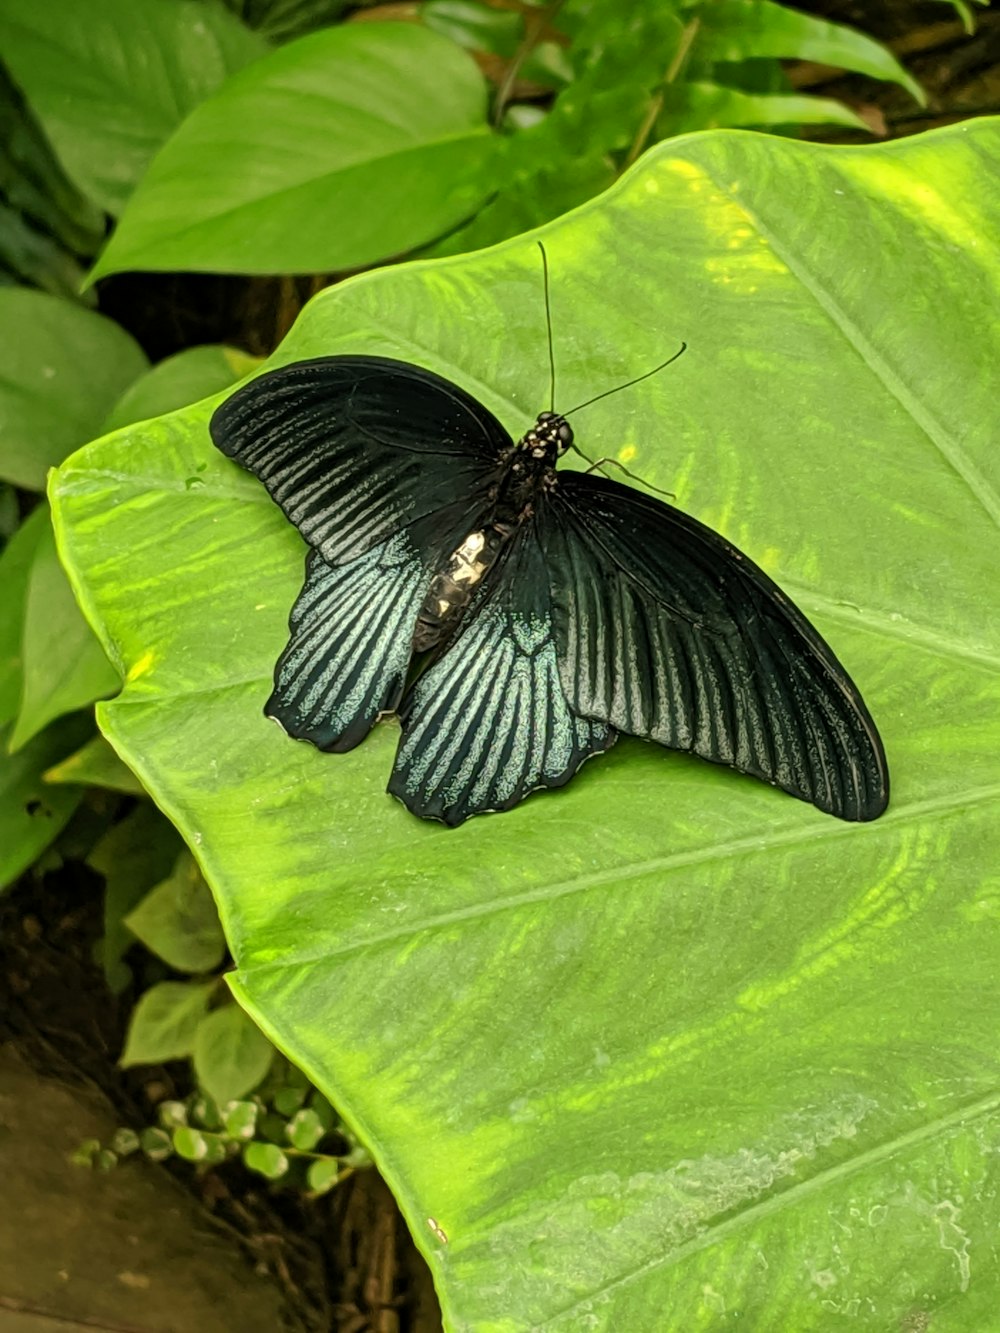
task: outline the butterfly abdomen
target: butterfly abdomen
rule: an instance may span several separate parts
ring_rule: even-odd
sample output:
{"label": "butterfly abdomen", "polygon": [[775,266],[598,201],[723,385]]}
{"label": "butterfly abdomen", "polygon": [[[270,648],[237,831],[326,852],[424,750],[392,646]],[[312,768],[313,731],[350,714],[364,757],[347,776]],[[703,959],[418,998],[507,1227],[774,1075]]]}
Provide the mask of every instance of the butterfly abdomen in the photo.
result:
{"label": "butterfly abdomen", "polygon": [[538,496],[554,484],[554,447],[546,438],[536,454],[530,445],[540,443],[534,432],[530,432],[504,457],[496,484],[491,493],[491,506],[481,528],[468,534],[433,576],[417,619],[412,646],[416,654],[439,646],[451,637],[479,586],[519,527],[533,514]]}

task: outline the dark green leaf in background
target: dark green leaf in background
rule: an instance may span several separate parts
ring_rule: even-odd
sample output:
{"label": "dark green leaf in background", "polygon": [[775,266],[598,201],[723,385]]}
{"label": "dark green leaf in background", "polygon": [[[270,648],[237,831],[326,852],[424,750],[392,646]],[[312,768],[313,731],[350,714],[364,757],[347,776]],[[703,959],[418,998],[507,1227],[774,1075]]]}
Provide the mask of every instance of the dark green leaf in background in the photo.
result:
{"label": "dark green leaf in background", "polygon": [[[826,1330],[864,1320],[873,1328],[990,1329],[997,1313],[990,1254],[1000,1220],[997,925],[1000,920],[1000,645],[996,407],[1000,122],[985,120],[874,148],[830,148],[736,132],[697,134],[658,146],[615,189],[544,231],[551,266],[558,405],[571,405],[654,366],[684,338],[689,350],[671,369],[574,417],[580,447],[617,458],[750,553],[804,606],[858,682],[885,737],[894,786],[890,811],[873,825],[847,826],[744,776],[626,739],[558,791],[452,831],[420,822],[384,794],[399,728],[385,722],[352,754],[327,756],[286,739],[260,715],[302,572],[303,545],[256,483],[211,449],[207,403],[97,442],[63,466],[53,488],[61,543],[89,616],[131,678],[122,697],[98,708],[101,727],[185,834],[215,892],[237,967],[232,986],[266,1033],[304,1068],[373,1151],[433,1269],[449,1330],[656,1330],[679,1310],[686,1329]],[[538,247],[525,236],[483,254],[386,270],[337,286],[311,303],[272,362],[354,351],[405,357],[458,380],[519,434],[549,399]]]}
{"label": "dark green leaf in background", "polygon": [[907,90],[922,105],[926,100],[921,88],[886,47],[852,28],[806,14],[772,0],[713,0],[689,6],[697,15],[699,25],[693,53],[698,61],[720,64],[762,57],[796,59],[828,65],[896,83]]}
{"label": "dark green leaf in background", "polygon": [[182,848],[179,836],[172,825],[149,802],[141,802],[121,821],[109,830],[89,855],[88,864],[105,878],[104,928],[99,947],[99,959],[109,985],[116,992],[124,989],[133,975],[122,960],[127,950],[135,944],[135,937],[125,925],[124,919],[149,890],[169,874]]}
{"label": "dark green leaf in background", "polygon": [[664,137],[699,128],[750,126],[765,127],[817,124],[835,124],[868,132],[869,128],[865,121],[843,104],[831,99],[790,93],[768,94],[749,93],[717,84],[688,81],[666,89],[658,122],[659,134]]}
{"label": "dark green leaf in background", "polygon": [[266,43],[220,6],[191,0],[4,0],[0,8],[0,52],[41,121],[66,171],[83,192],[111,214],[118,214],[155,152],[186,116],[233,72],[267,51]]}
{"label": "dark green leaf in background", "polygon": [[137,778],[118,756],[103,736],[96,735],[78,750],[44,773],[45,781],[52,783],[73,783],[79,785],[92,786],[134,795],[142,795],[144,789]]}
{"label": "dark green leaf in background", "polygon": [[28,585],[37,549],[44,536],[51,533],[48,506],[42,503],[14,534],[0,556],[0,726],[13,719],[19,710],[23,685],[22,654],[24,614]]}
{"label": "dark green leaf in background", "polygon": [[0,287],[0,327],[7,333],[0,345],[0,477],[27,489],[43,490],[47,470],[96,434],[107,413],[128,385],[147,367],[147,360],[135,341],[113,321],[66,301],[33,290]]}
{"label": "dark green leaf in background", "polygon": [[85,272],[79,260],[92,258],[105,234],[105,219],[101,211],[87,201],[69,181],[33,113],[4,66],[0,63],[0,191],[0,278],[34,286],[69,299],[93,302],[93,295],[79,296]]}
{"label": "dark green leaf in background", "polygon": [[[285,41],[318,27],[335,22],[345,10],[353,4],[353,0],[223,0],[228,9],[261,34],[275,41]],[[214,3],[214,0],[203,0],[203,3]]]}
{"label": "dark green leaf in background", "polygon": [[267,1074],[275,1054],[275,1049],[253,1021],[237,1004],[231,1003],[213,1011],[204,1017],[198,1027],[193,1054],[195,1071],[199,1085],[207,1091],[220,1106],[246,1095],[258,1087]]}
{"label": "dark green leaf in background", "polygon": [[9,727],[0,725],[0,888],[6,887],[34,862],[64,828],[83,796],[83,788],[75,786],[49,787],[43,780],[43,771],[80,744],[94,724],[90,718],[78,716],[59,720],[13,755],[8,753]]}
{"label": "dark green leaf in background", "polygon": [[197,1029],[205,1014],[212,993],[218,984],[213,981],[160,982],[144,992],[133,1011],[125,1048],[120,1060],[122,1068],[140,1064],[157,1063],[190,1056],[194,1049]]}
{"label": "dark green leaf in background", "polygon": [[497,145],[486,124],[486,86],[472,59],[449,41],[414,24],[362,23],[327,29],[283,46],[235,77],[195,112],[155,159],[92,276],[128,269],[178,269],[252,273],[325,271],[364,265],[422,245],[472,214],[491,192],[490,167]]}
{"label": "dark green leaf in background", "polygon": [[247,374],[259,364],[259,360],[237,349],[218,345],[204,345],[185,349],[157,364],[129,386],[102,424],[101,434],[141,420],[161,415],[219,392]]}

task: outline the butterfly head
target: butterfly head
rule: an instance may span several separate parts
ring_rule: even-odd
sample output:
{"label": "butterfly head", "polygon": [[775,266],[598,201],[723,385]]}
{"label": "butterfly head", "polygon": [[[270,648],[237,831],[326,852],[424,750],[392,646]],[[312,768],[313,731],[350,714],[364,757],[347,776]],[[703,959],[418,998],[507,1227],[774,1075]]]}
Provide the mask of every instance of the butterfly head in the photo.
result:
{"label": "butterfly head", "polygon": [[539,414],[534,426],[519,440],[519,447],[528,451],[534,459],[553,462],[573,444],[574,436],[571,428],[565,418],[551,411],[546,411]]}

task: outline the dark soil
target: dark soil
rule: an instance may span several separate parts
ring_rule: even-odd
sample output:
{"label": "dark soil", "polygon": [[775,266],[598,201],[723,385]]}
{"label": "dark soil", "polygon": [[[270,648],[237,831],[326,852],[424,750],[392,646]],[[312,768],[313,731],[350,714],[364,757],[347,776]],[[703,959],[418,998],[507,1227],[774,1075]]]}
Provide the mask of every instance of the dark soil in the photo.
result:
{"label": "dark soil", "polygon": [[[252,1265],[272,1272],[284,1292],[287,1329],[305,1333],[436,1333],[442,1326],[429,1272],[411,1240],[388,1189],[373,1170],[357,1172],[330,1194],[311,1202],[290,1191],[270,1190],[237,1162],[200,1178],[188,1164],[177,1162],[160,1167],[199,1195],[206,1213],[220,1230],[237,1238]],[[83,865],[71,862],[38,878],[29,874],[0,903],[0,933],[5,953],[0,992],[0,1046],[9,1041],[31,1068],[69,1088],[85,1089],[108,1104],[117,1122],[135,1127],[152,1122],[152,1105],[166,1096],[183,1097],[189,1091],[184,1064],[122,1071],[115,1066],[134,996],[112,996],[92,955],[102,927],[102,880]],[[67,1156],[78,1144],[68,1141],[62,1148]],[[116,1169],[129,1172],[128,1161]]]}

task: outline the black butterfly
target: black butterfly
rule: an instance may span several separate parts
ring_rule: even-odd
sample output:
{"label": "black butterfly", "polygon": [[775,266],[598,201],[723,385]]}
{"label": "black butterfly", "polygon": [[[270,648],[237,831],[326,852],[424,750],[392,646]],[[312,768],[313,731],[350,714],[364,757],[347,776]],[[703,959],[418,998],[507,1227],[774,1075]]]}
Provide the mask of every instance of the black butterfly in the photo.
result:
{"label": "black butterfly", "polygon": [[461,388],[420,366],[378,356],[340,356],[297,362],[261,376],[237,391],[214,412],[210,428],[215,445],[259,478],[309,544],[305,585],[290,614],[291,637],[275,668],[275,688],[264,710],[290,734],[328,751],[352,750],[386,711],[399,712],[403,731],[388,789],[418,815],[457,825],[473,814],[509,809],[534,790],[563,786],[589,756],[609,748],[623,731],[757,776],[845,820],[872,820],[887,808],[888,774],[881,740],[859,693],[830,648],[786,596],[752,561],[711,529],[674,508],[604,476],[554,469],[574,437],[565,417],[546,411],[516,444],[493,414]]}

